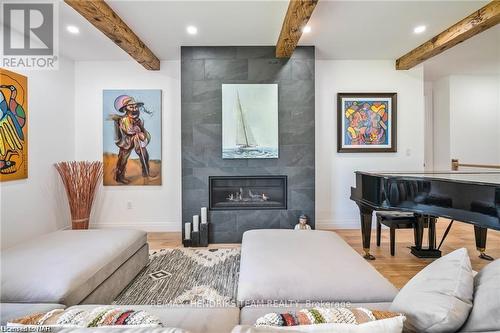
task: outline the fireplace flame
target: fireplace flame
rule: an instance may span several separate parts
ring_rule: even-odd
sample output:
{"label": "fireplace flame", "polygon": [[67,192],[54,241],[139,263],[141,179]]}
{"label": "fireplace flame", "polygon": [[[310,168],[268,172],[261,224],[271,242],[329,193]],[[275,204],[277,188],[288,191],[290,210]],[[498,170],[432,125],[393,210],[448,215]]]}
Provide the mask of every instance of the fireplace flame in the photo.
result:
{"label": "fireplace flame", "polygon": [[271,198],[270,197],[264,193],[257,194],[253,193],[250,189],[244,191],[241,187],[238,192],[230,193],[226,199],[226,200],[231,202],[250,201],[254,201],[258,202],[267,201]]}

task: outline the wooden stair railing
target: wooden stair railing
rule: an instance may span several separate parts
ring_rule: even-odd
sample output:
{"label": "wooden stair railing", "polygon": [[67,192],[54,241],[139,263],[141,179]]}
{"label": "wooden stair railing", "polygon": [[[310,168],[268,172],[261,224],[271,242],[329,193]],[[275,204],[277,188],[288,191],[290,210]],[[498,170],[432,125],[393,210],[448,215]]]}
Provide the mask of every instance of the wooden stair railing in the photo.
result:
{"label": "wooden stair railing", "polygon": [[500,169],[500,165],[479,164],[460,163],[458,159],[452,159],[451,162],[451,169],[454,171],[458,171],[460,166],[461,167],[481,168],[492,169]]}

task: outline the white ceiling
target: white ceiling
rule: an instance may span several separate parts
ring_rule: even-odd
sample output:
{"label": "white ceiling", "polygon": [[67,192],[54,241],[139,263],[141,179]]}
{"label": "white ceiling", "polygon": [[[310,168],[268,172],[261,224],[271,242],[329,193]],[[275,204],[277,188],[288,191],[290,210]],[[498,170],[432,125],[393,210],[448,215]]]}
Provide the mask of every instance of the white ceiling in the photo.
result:
{"label": "white ceiling", "polygon": [[430,59],[424,63],[424,74],[426,80],[432,81],[451,74],[489,75],[500,75],[500,25],[496,26],[452,48],[441,54]]}
{"label": "white ceiling", "polygon": [[[288,1],[141,1],[133,1],[116,0],[107,2],[152,51],[161,60],[174,60],[180,58],[180,46],[196,45],[203,46],[248,45],[274,45],[278,38],[285,13],[288,5]],[[68,5],[62,3],[60,26],[61,40],[60,38],[61,52],[71,58],[79,60],[113,60],[130,59],[125,53],[87,22]],[[64,30],[67,24],[73,24],[80,27],[81,33],[77,36],[70,35]],[[198,35],[192,36],[187,34],[186,29],[187,25],[195,25],[198,29]]]}
{"label": "white ceiling", "polygon": [[[312,32],[302,37],[301,44],[317,45],[317,59],[396,59],[444,30],[481,7],[488,2],[476,1],[324,1],[320,0],[310,20]],[[427,29],[423,34],[413,34],[413,28],[420,25],[426,25]]]}
{"label": "white ceiling", "polygon": [[[320,0],[309,23],[312,29],[311,33],[303,35],[300,45],[315,45],[317,59],[396,59],[484,5],[488,1],[342,1]],[[181,45],[208,45],[213,46],[236,45],[275,45],[288,4],[288,0],[265,0],[245,1],[237,0],[215,1],[182,1],[162,0],[151,1],[109,0],[109,4],[117,13],[161,60],[179,60]],[[60,3],[60,47],[63,54],[75,60],[130,60],[129,56],[66,4]],[[500,29],[496,28],[483,33],[429,61],[425,66],[425,74],[432,78],[444,75],[449,71],[458,70],[483,73],[500,66]],[[82,32],[78,35],[70,35],[65,29],[68,24],[77,25]],[[421,35],[413,34],[413,27],[424,24],[428,29]],[[199,34],[193,36],[186,34],[187,25],[196,25]]]}

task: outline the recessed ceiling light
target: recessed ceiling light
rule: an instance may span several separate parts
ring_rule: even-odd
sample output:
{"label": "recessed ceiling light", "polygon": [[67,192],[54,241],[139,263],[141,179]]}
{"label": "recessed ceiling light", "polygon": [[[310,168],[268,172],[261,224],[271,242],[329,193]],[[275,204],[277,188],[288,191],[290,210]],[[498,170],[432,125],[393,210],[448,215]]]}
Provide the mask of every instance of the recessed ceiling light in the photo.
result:
{"label": "recessed ceiling light", "polygon": [[73,25],[68,25],[66,28],[67,31],[73,34],[78,34],[80,32],[79,28]]}
{"label": "recessed ceiling light", "polygon": [[193,26],[188,26],[186,29],[188,33],[189,34],[193,35],[197,34],[198,30],[197,27]]}
{"label": "recessed ceiling light", "polygon": [[426,30],[426,26],[425,25],[422,25],[415,27],[413,31],[414,31],[414,33],[418,34],[422,33]]}
{"label": "recessed ceiling light", "polygon": [[305,26],[304,26],[302,30],[304,32],[302,33],[307,33],[311,32],[311,27],[307,25]]}

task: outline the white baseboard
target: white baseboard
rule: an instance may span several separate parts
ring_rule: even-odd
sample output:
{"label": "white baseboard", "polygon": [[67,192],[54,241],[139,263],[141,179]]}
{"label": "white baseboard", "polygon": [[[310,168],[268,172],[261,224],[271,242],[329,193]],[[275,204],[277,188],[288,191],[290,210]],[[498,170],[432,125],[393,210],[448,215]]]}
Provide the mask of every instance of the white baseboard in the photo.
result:
{"label": "white baseboard", "polygon": [[[135,222],[133,223],[122,223],[100,222],[90,224],[90,228],[95,229],[121,228],[128,229],[136,229],[143,230],[147,232],[181,232],[181,227],[180,223],[176,222],[148,223]],[[340,229],[360,229],[360,222],[356,219],[348,219],[344,220],[317,220],[315,226],[317,230]],[[372,228],[376,228],[376,223],[372,223]],[[68,227],[63,229],[70,229],[69,225]]]}
{"label": "white baseboard", "polygon": [[359,229],[360,225],[359,220],[351,219],[340,219],[338,220],[316,220],[316,221],[315,225],[316,229]]}
{"label": "white baseboard", "polygon": [[[317,220],[315,226],[317,230],[328,229],[359,229],[361,228],[359,219],[344,219],[340,220]],[[376,229],[376,224],[374,220],[372,223],[372,229]]]}
{"label": "white baseboard", "polygon": [[131,229],[136,229],[143,230],[147,232],[181,232],[181,224],[178,222],[146,223],[137,222],[133,223],[123,223],[100,222],[96,223],[92,223],[89,228],[96,229],[118,228]]}

